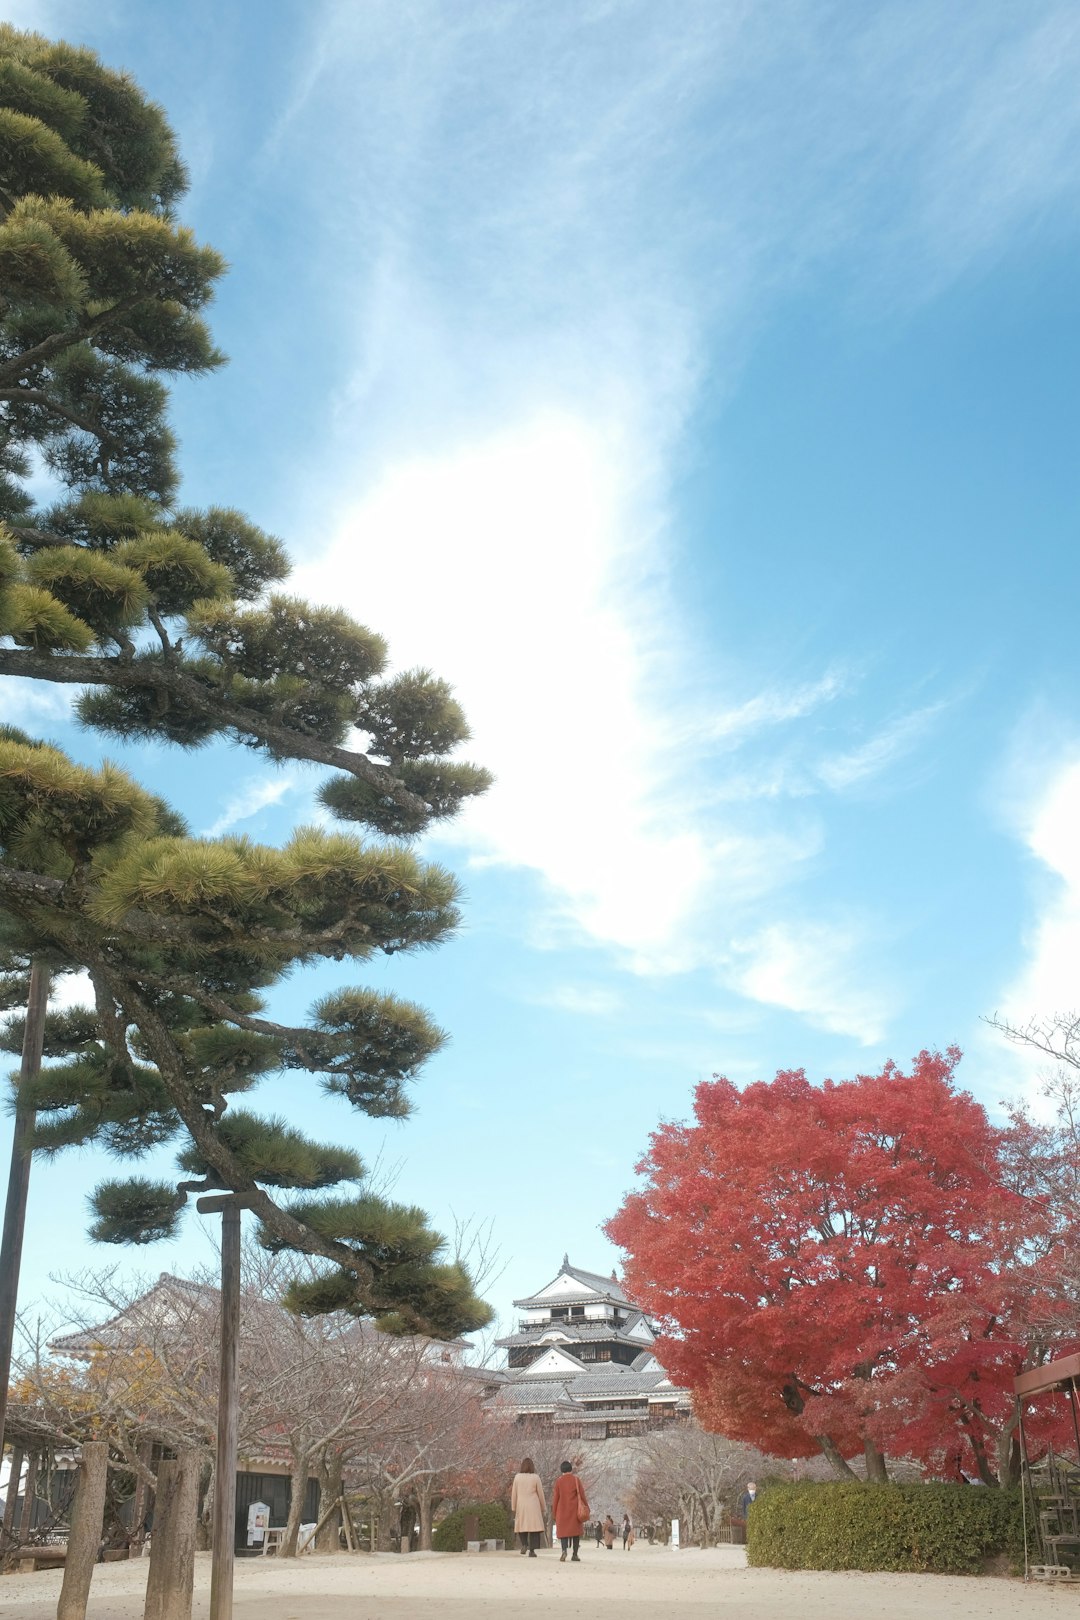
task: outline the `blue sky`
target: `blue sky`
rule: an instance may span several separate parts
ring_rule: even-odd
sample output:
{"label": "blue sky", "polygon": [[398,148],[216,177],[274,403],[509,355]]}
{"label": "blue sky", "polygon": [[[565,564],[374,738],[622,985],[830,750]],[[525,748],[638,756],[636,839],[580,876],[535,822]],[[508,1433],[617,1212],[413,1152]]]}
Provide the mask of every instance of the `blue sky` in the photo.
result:
{"label": "blue sky", "polygon": [[[491,1293],[499,1308],[551,1277],[562,1255],[603,1270],[617,1258],[600,1234],[658,1117],[685,1115],[694,1083],[717,1070],[740,1082],[792,1066],[839,1077],[957,1041],[965,1084],[989,1105],[1034,1085],[1034,1074],[979,1021],[998,1008],[1020,1017],[1072,1007],[1080,930],[1080,703],[1072,622],[1078,506],[1075,383],[1080,357],[1080,17],[1074,5],[695,0],[493,0],[214,5],[16,0],[12,20],[92,45],[167,106],[193,174],[184,217],[232,263],[213,321],[231,366],[175,392],[187,501],[237,504],[289,542],[300,592],[341,603],[386,636],[401,667],[424,663],[455,683],[497,787],[429,850],[461,872],[468,896],[464,932],[436,955],[377,967],[378,981],[424,1001],[454,1037],[417,1087],[415,1118],[387,1133],[281,1081],[260,1095],[399,1170],[396,1191],[438,1217],[490,1220],[506,1267]],[[197,830],[238,828],[272,841],[311,813],[316,776],[221,747],[190,756],[137,747],[124,762],[175,799]],[[90,1155],[35,1168],[25,1296],[49,1293],[48,1273],[101,1260],[79,1237],[82,1197],[102,1168]],[[69,725],[60,690],[18,695],[42,731],[90,759],[100,744]],[[138,1256],[144,1270],[184,1267],[210,1254],[195,1231]],[[279,1005],[297,1013],[339,973],[288,984]]]}

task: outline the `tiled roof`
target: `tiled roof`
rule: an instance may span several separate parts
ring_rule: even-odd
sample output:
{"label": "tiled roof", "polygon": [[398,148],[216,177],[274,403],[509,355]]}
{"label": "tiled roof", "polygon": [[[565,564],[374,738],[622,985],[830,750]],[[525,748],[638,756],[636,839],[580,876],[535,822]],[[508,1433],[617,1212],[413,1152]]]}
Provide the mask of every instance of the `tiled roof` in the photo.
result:
{"label": "tiled roof", "polygon": [[[557,1297],[558,1304],[594,1301],[598,1294],[614,1302],[626,1304],[630,1303],[616,1277],[604,1276],[571,1266],[564,1255],[563,1263],[553,1282],[558,1281],[559,1277],[567,1276],[582,1284],[584,1291],[581,1295],[561,1292]],[[536,1307],[541,1308],[552,1301],[548,1298],[541,1297],[541,1293],[515,1300],[514,1304],[520,1308]]]}
{"label": "tiled roof", "polygon": [[616,1327],[609,1321],[583,1320],[579,1319],[565,1322],[558,1320],[529,1325],[506,1337],[495,1341],[499,1347],[533,1346],[539,1344],[545,1334],[564,1333],[566,1340],[550,1340],[564,1348],[568,1343],[598,1340],[634,1344],[644,1344],[642,1340],[630,1337],[625,1326]]}

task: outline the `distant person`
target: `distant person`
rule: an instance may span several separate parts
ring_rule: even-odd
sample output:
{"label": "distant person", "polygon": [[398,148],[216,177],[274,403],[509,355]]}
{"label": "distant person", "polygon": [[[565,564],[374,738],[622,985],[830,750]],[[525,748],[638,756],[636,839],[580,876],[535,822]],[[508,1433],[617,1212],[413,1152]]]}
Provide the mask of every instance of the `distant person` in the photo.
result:
{"label": "distant person", "polygon": [[621,1532],[623,1547],[625,1552],[634,1542],[634,1532],[632,1522],[628,1513],[624,1513],[624,1515],[621,1527]]}
{"label": "distant person", "polygon": [[571,1561],[579,1561],[580,1536],[590,1517],[590,1509],[580,1480],[569,1461],[563,1461],[560,1466],[560,1474],[553,1488],[551,1510],[555,1525],[555,1531],[561,1542],[561,1552],[560,1561],[566,1561],[568,1551],[572,1550]]}
{"label": "distant person", "polygon": [[602,1520],[598,1518],[596,1522],[594,1533],[596,1546],[599,1550],[603,1540],[603,1524]]}
{"label": "distant person", "polygon": [[546,1502],[544,1492],[533,1461],[529,1456],[521,1460],[520,1468],[513,1481],[511,1495],[511,1508],[514,1514],[514,1528],[519,1537],[521,1554],[534,1558],[545,1529]]}
{"label": "distant person", "polygon": [[756,1482],[749,1481],[744,1492],[740,1496],[738,1502],[738,1516],[745,1521],[748,1516],[750,1506],[756,1498],[758,1488]]}
{"label": "distant person", "polygon": [[616,1532],[616,1524],[609,1513],[604,1520],[603,1528],[604,1544],[608,1551],[613,1549]]}

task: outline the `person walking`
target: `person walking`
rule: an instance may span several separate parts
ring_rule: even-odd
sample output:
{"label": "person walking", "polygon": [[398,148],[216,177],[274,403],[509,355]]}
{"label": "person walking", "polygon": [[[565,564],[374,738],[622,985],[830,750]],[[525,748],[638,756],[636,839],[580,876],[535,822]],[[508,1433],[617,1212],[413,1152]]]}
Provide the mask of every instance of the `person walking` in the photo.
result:
{"label": "person walking", "polygon": [[596,1522],[594,1532],[596,1546],[598,1550],[602,1544],[603,1538],[603,1525],[602,1520],[598,1518]]}
{"label": "person walking", "polygon": [[604,1544],[608,1551],[613,1549],[616,1532],[616,1525],[609,1512],[605,1519],[603,1526]]}
{"label": "person walking", "polygon": [[543,1487],[537,1474],[533,1460],[525,1456],[513,1481],[511,1495],[511,1508],[514,1515],[514,1528],[520,1538],[520,1553],[534,1558],[545,1528],[546,1501]]}
{"label": "person walking", "polygon": [[633,1545],[633,1528],[631,1520],[628,1514],[624,1512],[624,1515],[621,1527],[621,1534],[624,1551],[628,1549],[628,1545]]}
{"label": "person walking", "polygon": [[561,1561],[566,1561],[568,1551],[572,1548],[572,1561],[579,1561],[580,1534],[590,1518],[590,1510],[581,1482],[569,1461],[563,1461],[560,1466],[560,1474],[553,1488],[551,1503],[551,1509],[555,1524],[555,1530],[561,1542]]}

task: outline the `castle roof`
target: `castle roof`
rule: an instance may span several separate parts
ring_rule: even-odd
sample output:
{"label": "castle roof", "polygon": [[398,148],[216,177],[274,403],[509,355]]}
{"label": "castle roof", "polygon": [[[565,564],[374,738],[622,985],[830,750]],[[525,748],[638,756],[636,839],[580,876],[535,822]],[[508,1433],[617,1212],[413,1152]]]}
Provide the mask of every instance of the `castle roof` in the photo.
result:
{"label": "castle roof", "polygon": [[526,1310],[573,1303],[585,1304],[605,1301],[625,1307],[630,1303],[614,1272],[607,1277],[571,1266],[567,1255],[564,1255],[560,1271],[552,1281],[534,1295],[514,1301],[515,1306]]}

